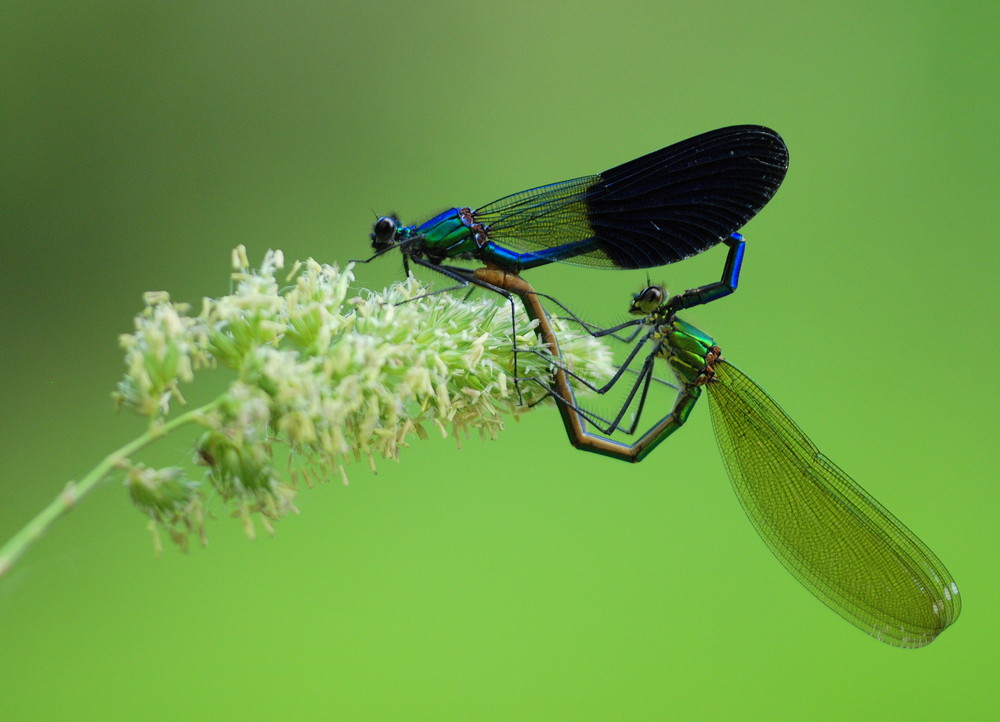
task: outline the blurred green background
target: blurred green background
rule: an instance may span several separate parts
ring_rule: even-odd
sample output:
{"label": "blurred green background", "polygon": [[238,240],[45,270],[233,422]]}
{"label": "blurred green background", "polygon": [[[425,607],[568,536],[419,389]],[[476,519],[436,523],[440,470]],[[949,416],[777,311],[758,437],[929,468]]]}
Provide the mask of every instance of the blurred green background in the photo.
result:
{"label": "blurred green background", "polygon": [[[0,13],[0,249],[4,263],[0,302],[0,536],[7,538],[72,479],[142,429],[138,420],[112,413],[109,395],[122,369],[116,335],[129,330],[143,291],[163,289],[190,301],[227,292],[229,251],[243,242],[256,263],[268,246],[331,263],[366,255],[372,214],[396,211],[412,222],[458,203],[476,206],[522,188],[595,172],[702,131],[734,123],[768,124],[784,135],[792,156],[788,178],[773,202],[747,228],[748,256],[738,295],[685,316],[720,340],[729,356],[774,396],[823,449],[929,544],[957,577],[965,603],[962,619],[929,648],[910,652],[878,644],[829,612],[778,566],[745,519],[719,461],[706,407],[667,445],[636,467],[571,451],[553,409],[530,414],[494,442],[421,441],[373,475],[358,464],[347,487],[332,483],[300,494],[301,516],[281,521],[276,537],[247,542],[234,518],[211,522],[209,549],[154,558],[143,520],[116,485],[105,486],[62,521],[0,585],[0,714],[5,719],[649,720],[654,719],[973,719],[996,717],[1000,598],[997,576],[996,330],[998,103],[997,6],[927,2],[805,3],[51,3],[6,2]],[[561,267],[534,272],[530,280],[599,320],[615,321],[646,274]],[[651,273],[677,289],[716,278],[724,251]],[[358,270],[358,285],[379,288],[401,275],[398,259],[388,258]],[[172,464],[191,455],[189,438],[168,438],[148,460]]]}

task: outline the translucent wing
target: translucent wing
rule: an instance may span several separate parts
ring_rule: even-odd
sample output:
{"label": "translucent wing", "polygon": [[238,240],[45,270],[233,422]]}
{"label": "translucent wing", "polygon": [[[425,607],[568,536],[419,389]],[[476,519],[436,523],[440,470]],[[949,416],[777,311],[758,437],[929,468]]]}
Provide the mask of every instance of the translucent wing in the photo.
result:
{"label": "translucent wing", "polygon": [[629,268],[645,268],[668,264],[703,251],[730,236],[760,211],[780,186],[788,167],[788,151],[778,133],[760,126],[735,126],[715,130],[680,142],[601,173],[519,192],[476,210],[475,219],[487,226],[490,239],[505,247],[528,250],[550,248],[587,239],[593,240],[590,249],[563,262],[587,266]]}
{"label": "translucent wing", "polygon": [[882,641],[899,647],[919,647],[927,644],[957,619],[961,608],[957,585],[941,561],[907,528],[824,455],[766,393],[750,379],[727,362],[716,363],[717,382],[707,385],[712,419],[718,443],[736,493],[756,530],[785,567],[811,592],[854,625]]}

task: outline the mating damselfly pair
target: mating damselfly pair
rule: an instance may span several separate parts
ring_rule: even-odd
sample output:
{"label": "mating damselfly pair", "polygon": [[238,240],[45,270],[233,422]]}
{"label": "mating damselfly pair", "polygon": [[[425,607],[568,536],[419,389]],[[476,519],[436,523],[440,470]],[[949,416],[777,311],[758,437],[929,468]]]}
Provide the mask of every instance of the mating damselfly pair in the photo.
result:
{"label": "mating damselfly pair", "polygon": [[[721,455],[737,496],[758,533],[782,564],[812,593],[855,626],[886,643],[902,647],[924,647],[958,618],[961,606],[957,585],[941,561],[906,527],[823,454],[767,393],[729,362],[714,339],[677,317],[677,312],[731,295],[738,285],[745,244],[738,230],[759,212],[777,191],[788,168],[788,151],[779,134],[762,126],[735,126],[707,132],[600,173],[515,193],[480,208],[452,208],[418,225],[406,226],[394,217],[379,217],[370,236],[376,257],[398,248],[408,273],[411,262],[444,275],[460,286],[472,284],[521,300],[530,316],[538,321],[536,332],[551,351],[552,378],[536,379],[554,395],[571,442],[575,447],[631,462],[641,461],[685,422],[705,390]],[[578,379],[560,358],[557,341],[540,298],[553,300],[572,320],[580,321],[564,304],[534,290],[520,273],[554,261],[600,268],[641,269],[671,264],[720,244],[729,246],[721,280],[672,296],[652,285],[633,297],[630,312],[638,318],[603,330],[580,322],[593,335],[626,338],[635,345],[619,371],[609,380]],[[611,438],[618,431],[635,434],[659,358],[665,361],[677,382],[675,399],[654,424],[628,444]],[[627,388],[622,406],[609,420],[588,412],[575,403],[574,382],[604,394],[625,380]],[[479,262],[481,269],[452,265],[458,260]],[[630,362],[641,359],[637,373],[624,373]]]}

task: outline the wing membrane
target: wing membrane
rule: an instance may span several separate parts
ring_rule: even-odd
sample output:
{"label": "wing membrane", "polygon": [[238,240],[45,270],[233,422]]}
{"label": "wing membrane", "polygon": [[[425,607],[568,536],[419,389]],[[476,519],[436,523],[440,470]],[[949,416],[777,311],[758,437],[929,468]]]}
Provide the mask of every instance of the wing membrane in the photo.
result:
{"label": "wing membrane", "polygon": [[711,414],[720,450],[737,494],[754,527],[783,565],[809,590],[847,620],[872,636],[895,646],[916,647],[926,645],[958,618],[961,607],[957,586],[942,562],[905,526],[824,455],[762,389],[732,365],[722,361],[716,365],[717,382],[707,384]]}
{"label": "wing membrane", "polygon": [[760,211],[780,186],[788,167],[788,152],[778,133],[761,126],[735,126],[709,132],[674,144],[596,175],[574,179],[516,193],[476,210],[476,219],[488,227],[490,238],[501,245],[524,250],[536,250],[592,238],[595,248],[563,262],[595,267],[644,268],[671,263],[706,250],[735,232]]}

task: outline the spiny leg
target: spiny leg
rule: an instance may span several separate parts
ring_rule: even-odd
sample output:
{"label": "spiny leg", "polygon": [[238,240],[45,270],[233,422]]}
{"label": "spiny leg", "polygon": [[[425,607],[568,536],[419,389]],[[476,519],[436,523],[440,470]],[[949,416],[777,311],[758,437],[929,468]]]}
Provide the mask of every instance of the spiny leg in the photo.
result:
{"label": "spiny leg", "polygon": [[[574,392],[568,382],[562,364],[554,365],[552,390],[570,442],[575,448],[632,462],[640,461],[658,444],[684,423],[700,392],[699,388],[685,387],[678,396],[672,411],[649,430],[635,444],[627,445],[587,432],[585,428],[586,418],[576,404]],[[538,301],[538,295],[519,275],[507,273],[500,269],[484,269],[474,272],[478,279],[504,289],[518,296],[522,301],[529,316],[538,321],[536,332],[542,342],[549,346],[554,357],[560,358],[558,343],[544,309]]]}
{"label": "spiny leg", "polygon": [[[587,322],[582,322],[570,311],[571,315],[592,335],[596,337],[612,334],[630,325],[650,324],[649,314],[655,311],[663,317],[669,317],[679,310],[713,302],[732,294],[738,285],[746,243],[740,234],[734,233],[724,241],[729,249],[720,281],[687,290],[668,299],[665,304],[661,303],[662,289],[658,297],[643,300],[639,294],[633,303],[632,312],[645,314],[643,318],[598,331],[594,331]],[[635,346],[617,372],[603,386],[598,386],[573,374],[569,374],[596,393],[605,395],[618,383],[640,350],[656,332],[654,328],[649,330],[641,342]],[[650,364],[655,352],[646,359],[639,378],[631,389],[621,410],[615,420],[602,429],[603,434],[615,429],[621,429],[620,422],[632,401],[642,380],[641,375],[646,372],[646,364]],[[631,428],[635,427],[646,399],[648,380]],[[543,296],[567,310],[565,306],[549,296]],[[651,286],[648,291],[660,288]]]}

